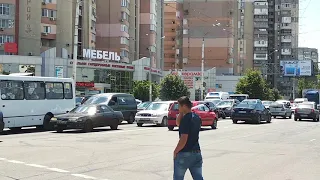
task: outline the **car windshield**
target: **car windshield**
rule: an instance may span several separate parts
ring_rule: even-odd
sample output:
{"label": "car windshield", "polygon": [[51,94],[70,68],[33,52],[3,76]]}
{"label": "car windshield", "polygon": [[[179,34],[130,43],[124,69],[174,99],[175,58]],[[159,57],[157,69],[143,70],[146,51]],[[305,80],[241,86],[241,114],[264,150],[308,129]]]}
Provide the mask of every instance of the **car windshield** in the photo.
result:
{"label": "car windshield", "polygon": [[78,97],[77,96],[75,100],[77,104],[78,103],[81,103],[83,99],[84,98]]}
{"label": "car windshield", "polygon": [[108,101],[108,96],[93,96],[91,97],[83,103],[86,105],[93,104],[98,104],[103,103]]}
{"label": "car windshield", "polygon": [[174,103],[172,106],[171,110],[176,111],[180,110],[179,109],[179,107],[178,103]]}
{"label": "car windshield", "polygon": [[300,108],[304,108],[313,109],[314,108],[313,104],[301,104],[303,103],[297,105],[299,106],[296,107]]}
{"label": "car windshield", "polygon": [[96,106],[88,105],[90,106],[83,106],[77,107],[70,111],[70,113],[82,113],[95,112],[96,110]]}
{"label": "car windshield", "polygon": [[240,103],[240,104],[235,107],[238,108],[247,108],[254,109],[256,105],[256,103],[252,104],[254,103],[248,104],[250,103]]}
{"label": "car windshield", "polygon": [[221,102],[216,105],[218,106],[231,106],[233,103],[233,101],[221,101]]}
{"label": "car windshield", "polygon": [[139,109],[140,107],[140,109],[148,107],[150,104],[150,102],[144,102],[140,104],[140,106],[139,104],[137,108]]}
{"label": "car windshield", "polygon": [[164,111],[168,110],[168,106],[170,106],[166,103],[152,103],[145,109],[148,110],[155,110]]}
{"label": "car windshield", "polygon": [[278,103],[274,103],[269,106],[272,108],[283,108],[283,104]]}
{"label": "car windshield", "polygon": [[265,105],[269,105],[273,103],[272,101],[263,101],[262,104]]}

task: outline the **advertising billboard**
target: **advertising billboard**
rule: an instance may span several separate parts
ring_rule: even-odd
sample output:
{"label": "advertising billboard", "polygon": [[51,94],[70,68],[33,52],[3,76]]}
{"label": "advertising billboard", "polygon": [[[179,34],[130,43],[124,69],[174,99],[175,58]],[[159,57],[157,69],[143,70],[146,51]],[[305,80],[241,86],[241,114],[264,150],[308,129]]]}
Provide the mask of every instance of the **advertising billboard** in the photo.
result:
{"label": "advertising billboard", "polygon": [[310,60],[305,60],[301,61],[295,60],[284,60],[280,61],[280,71],[283,76],[289,76],[293,77],[298,76],[311,76],[312,74],[312,68],[313,70],[312,61]]}

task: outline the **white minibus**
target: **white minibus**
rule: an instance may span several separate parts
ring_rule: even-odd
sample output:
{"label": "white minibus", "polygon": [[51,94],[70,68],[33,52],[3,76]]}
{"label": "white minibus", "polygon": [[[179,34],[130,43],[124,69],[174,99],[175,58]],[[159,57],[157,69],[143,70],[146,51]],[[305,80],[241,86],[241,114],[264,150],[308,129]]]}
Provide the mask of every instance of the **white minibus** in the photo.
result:
{"label": "white minibus", "polygon": [[5,128],[16,130],[26,127],[35,126],[38,128],[50,129],[50,119],[55,115],[66,113],[75,107],[75,84],[73,80],[74,79],[66,78],[45,77],[6,75],[0,75],[0,92],[1,96],[0,101],[0,133]]}
{"label": "white minibus", "polygon": [[216,99],[225,100],[229,98],[229,93],[227,92],[211,92],[207,93],[207,94],[205,98],[205,100]]}

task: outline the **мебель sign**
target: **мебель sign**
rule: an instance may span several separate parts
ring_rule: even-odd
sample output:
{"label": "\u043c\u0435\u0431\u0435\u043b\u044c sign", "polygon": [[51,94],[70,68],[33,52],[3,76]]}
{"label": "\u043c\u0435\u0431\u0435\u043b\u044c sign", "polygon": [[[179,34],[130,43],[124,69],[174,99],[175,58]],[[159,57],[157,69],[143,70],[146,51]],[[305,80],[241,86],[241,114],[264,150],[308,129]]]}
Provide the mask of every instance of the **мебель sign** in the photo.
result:
{"label": "\u043c\u0435\u0431\u0435\u043b\u044c sign", "polygon": [[83,49],[83,56],[84,58],[95,59],[111,60],[114,61],[120,61],[120,56],[118,56],[117,52],[105,51],[101,50],[87,49]]}

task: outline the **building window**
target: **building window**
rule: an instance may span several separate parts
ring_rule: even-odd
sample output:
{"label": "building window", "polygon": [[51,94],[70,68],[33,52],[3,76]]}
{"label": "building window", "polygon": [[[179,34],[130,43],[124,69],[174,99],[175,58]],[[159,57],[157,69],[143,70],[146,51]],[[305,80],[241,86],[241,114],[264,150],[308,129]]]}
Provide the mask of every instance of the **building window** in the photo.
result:
{"label": "building window", "polygon": [[7,42],[14,42],[14,37],[11,35],[0,35],[0,44],[3,44]]}
{"label": "building window", "polygon": [[45,9],[42,9],[42,17],[51,17],[56,18],[57,14],[56,16],[57,12],[56,10]]}
{"label": "building window", "polygon": [[49,26],[43,26],[43,32],[46,33],[51,33],[51,27]]}
{"label": "building window", "polygon": [[96,35],[95,34],[91,34],[91,40],[94,42],[96,42]]}
{"label": "building window", "polygon": [[188,34],[188,29],[184,29],[183,32],[183,34]]}
{"label": "building window", "polygon": [[128,20],[129,18],[129,17],[128,13],[122,11],[121,14],[121,19],[124,20]]}
{"label": "building window", "polygon": [[124,24],[121,24],[121,31],[123,32],[127,32],[128,34],[128,26]]}
{"label": "building window", "polygon": [[0,19],[0,28],[8,28],[9,26],[9,20],[7,19]]}
{"label": "building window", "polygon": [[10,13],[10,5],[8,4],[0,4],[0,15],[9,15]]}
{"label": "building window", "polygon": [[42,0],[42,2],[47,3],[53,3],[53,0]]}
{"label": "building window", "polygon": [[121,0],[121,7],[127,7],[128,9],[129,5],[129,1],[127,0]]}
{"label": "building window", "polygon": [[122,44],[129,45],[129,39],[126,37],[121,37],[120,42]]}
{"label": "building window", "polygon": [[150,24],[150,30],[152,31],[156,31],[156,25],[152,24]]}
{"label": "building window", "polygon": [[121,50],[120,55],[122,57],[128,57],[129,56],[129,52],[126,50]]}

